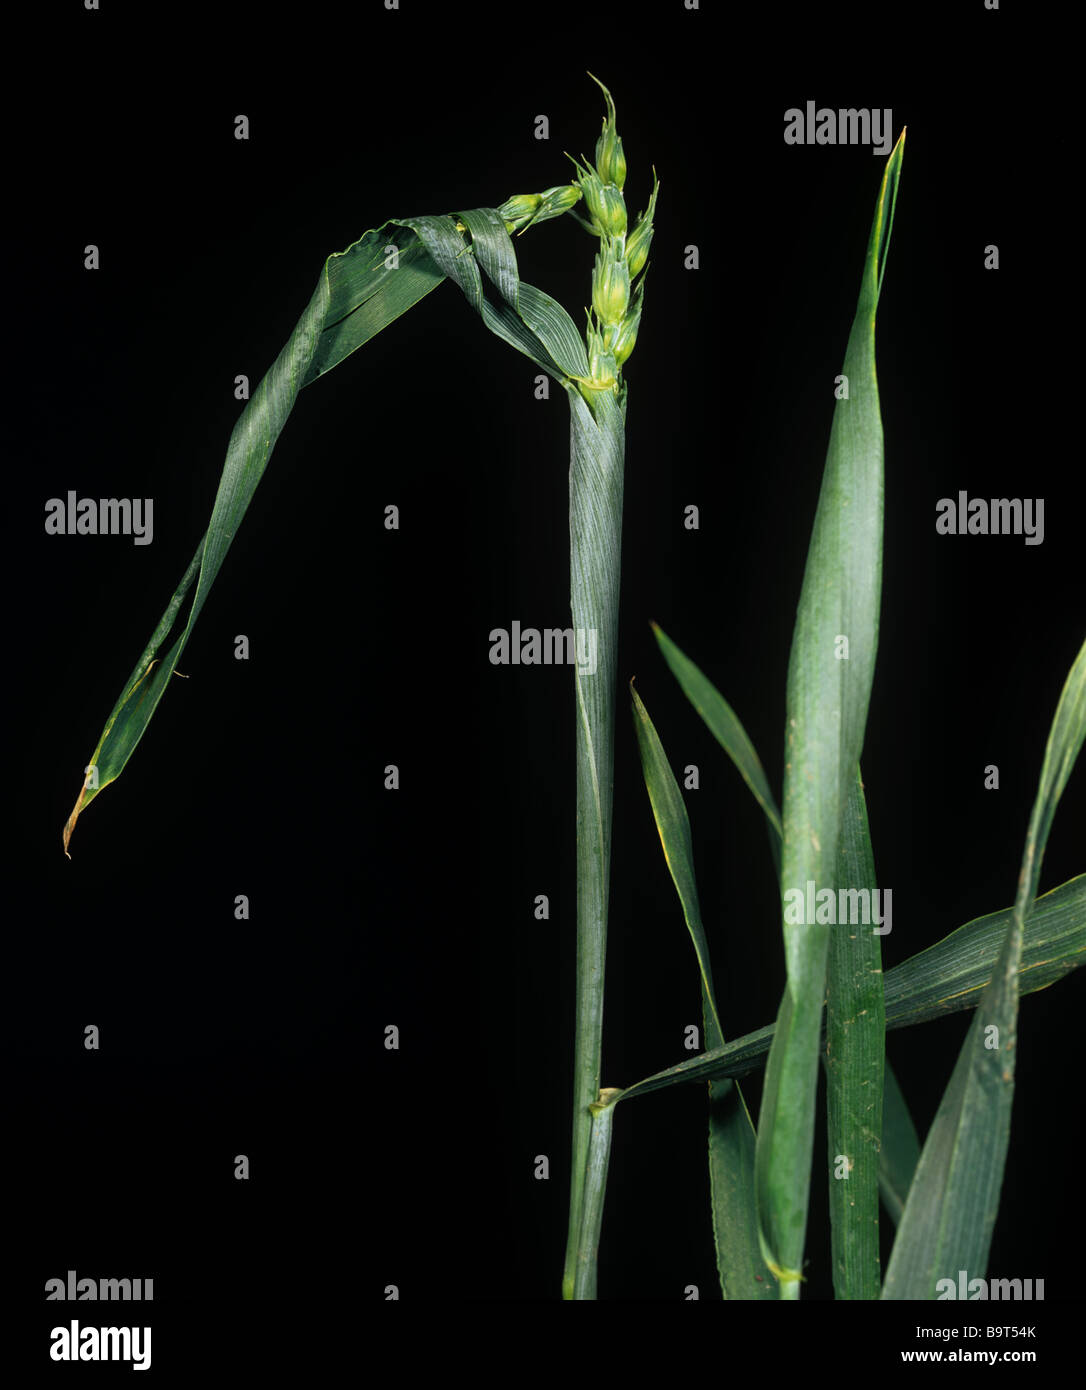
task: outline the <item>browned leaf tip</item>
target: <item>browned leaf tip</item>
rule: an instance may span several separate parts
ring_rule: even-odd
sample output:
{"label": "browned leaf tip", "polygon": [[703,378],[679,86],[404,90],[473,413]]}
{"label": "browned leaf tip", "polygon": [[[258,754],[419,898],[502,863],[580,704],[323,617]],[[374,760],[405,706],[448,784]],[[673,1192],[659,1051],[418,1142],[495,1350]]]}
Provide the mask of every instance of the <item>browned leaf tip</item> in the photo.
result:
{"label": "browned leaf tip", "polygon": [[83,807],[87,788],[91,775],[91,769],[88,768],[80,793],[63,830],[63,846],[66,857],[70,860],[71,856],[68,851],[68,847],[76,822]]}

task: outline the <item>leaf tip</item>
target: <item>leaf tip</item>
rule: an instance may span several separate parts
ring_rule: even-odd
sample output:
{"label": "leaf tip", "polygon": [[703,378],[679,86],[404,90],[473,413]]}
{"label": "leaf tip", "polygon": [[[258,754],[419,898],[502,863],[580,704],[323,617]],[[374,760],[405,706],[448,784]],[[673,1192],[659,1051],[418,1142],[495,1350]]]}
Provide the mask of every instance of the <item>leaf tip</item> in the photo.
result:
{"label": "leaf tip", "polygon": [[71,856],[68,848],[74,828],[82,807],[84,787],[80,793],[79,797],[64,827],[62,835],[63,850],[66,857],[71,861]]}
{"label": "leaf tip", "polygon": [[94,768],[93,764],[87,768],[85,778],[78,797],[65,825],[62,834],[62,840],[65,856],[71,861],[71,857],[68,848],[77,820],[82,810],[89,800],[86,795]]}

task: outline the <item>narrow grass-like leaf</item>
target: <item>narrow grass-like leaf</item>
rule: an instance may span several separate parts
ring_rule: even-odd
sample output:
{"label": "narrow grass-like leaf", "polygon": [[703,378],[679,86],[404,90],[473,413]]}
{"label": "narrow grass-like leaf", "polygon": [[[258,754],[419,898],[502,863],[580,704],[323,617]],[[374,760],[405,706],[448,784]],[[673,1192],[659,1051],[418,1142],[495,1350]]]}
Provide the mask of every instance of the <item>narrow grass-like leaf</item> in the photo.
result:
{"label": "narrow grass-like leaf", "polygon": [[[754,1189],[755,1130],[738,1084],[728,1080],[709,1081],[709,1162],[713,1224],[721,1291],[725,1299],[775,1299],[777,1287],[762,1257],[758,1239]],[[708,943],[702,923],[697,893],[689,819],[683,798],[652,721],[631,682],[630,686],[635,726],[646,785],[668,868],[673,879],[699,965],[705,1047],[721,1048],[724,1038],[714,993]]]}
{"label": "narrow grass-like leaf", "polygon": [[879,1154],[883,1133],[882,1123],[885,1022],[880,939],[875,921],[876,879],[862,784],[858,767],[851,787],[840,836],[837,881],[843,889],[860,891],[854,906],[867,903],[870,911],[848,912],[857,921],[840,921],[831,929],[828,962],[825,1031],[825,1068],[827,1079],[827,1130],[833,1278],[837,1299],[877,1300],[880,1286],[878,1220],[879,1192]]}
{"label": "narrow grass-like leaf", "polygon": [[301,385],[306,386],[328,372],[443,282],[443,276],[414,232],[390,223],[368,232],[344,252],[331,255],[325,265],[329,296],[324,324],[313,359]]}
{"label": "narrow grass-like leaf", "polygon": [[[233,430],[208,529],[108,719],[85,771],[83,786],[62,833],[65,854],[79,814],[124,770],[164,693],[301,388],[325,374],[452,274],[491,330],[530,357],[570,389],[567,377],[587,371],[586,352],[568,315],[549,297],[517,280],[515,257],[505,225],[496,209],[480,209],[467,214],[477,238],[469,248],[451,218],[424,218],[386,223],[327,260],[312,297],[288,341],[246,405]],[[503,298],[497,309],[485,297],[475,256],[496,279]],[[194,583],[195,589],[184,624],[165,657],[157,654],[173,632]]]}
{"label": "narrow grass-like leaf", "polygon": [[[1013,915],[1013,907],[979,918],[957,929],[943,940],[884,974],[886,1022],[887,1030],[911,1026],[955,1012],[976,1008],[990,981]],[[1025,925],[1019,988],[1023,995],[1043,990],[1086,962],[1086,875],[1079,875],[1037,899]],[[759,1068],[769,1049],[776,1026],[770,1024],[719,1048],[665,1069],[618,1092],[615,1101],[649,1093],[678,1084],[728,1076],[742,1077]]]}
{"label": "narrow grass-like leaf", "polygon": [[[781,899],[813,882],[818,890],[835,888],[841,822],[861,752],[877,648],[882,555],[883,443],[875,365],[875,318],[903,152],[904,133],[887,161],[870,235],[858,304],[842,367],[848,393],[837,401],[794,632],[787,683]],[[830,927],[796,920],[785,910],[784,931],[787,980],[767,1067],[757,1141],[757,1185],[760,1234],[765,1257],[781,1285],[782,1298],[799,1297],[813,1145],[821,1009],[824,998]]]}
{"label": "narrow grass-like leaf", "polygon": [[728,703],[702,672],[654,622],[652,628],[665,659],[687,697],[733,762],[765,814],[775,869],[779,877],[782,828],[780,813],[760,760],[743,726]]}
{"label": "narrow grass-like leaf", "polygon": [[879,1160],[879,1187],[884,1206],[896,1226],[900,1221],[919,1158],[920,1148],[917,1132],[902,1091],[887,1061],[884,1076],[882,1129],[883,1140]]}
{"label": "narrow grass-like leaf", "polygon": [[[988,984],[1013,919],[1014,907],[977,918],[888,972],[885,977],[887,1028],[909,1026],[962,1010],[976,1008]],[[1079,875],[1036,899],[1026,922],[1020,971],[1021,993],[1028,994],[1049,987],[1064,975],[1086,963],[1086,875]]]}
{"label": "narrow grass-like leaf", "polygon": [[[738,768],[764,812],[775,866],[779,877],[781,826],[780,814],[754,746],[729,705],[698,668],[655,623],[652,627],[669,666],[689,699]],[[884,1124],[879,1159],[879,1173],[911,1173],[918,1151],[914,1127],[888,1062],[884,1064],[884,1077],[895,1093],[891,1126]],[[857,977],[866,981],[865,989],[878,994],[877,1020],[866,998],[857,1000],[854,1013],[861,1018],[870,1040],[882,1026],[882,997],[870,972],[882,967],[874,957],[878,950],[877,941],[864,943],[863,949],[873,958]],[[861,865],[872,859],[862,779],[853,785],[848,822],[855,830],[855,848]],[[841,882],[855,883],[858,870],[845,865]]]}
{"label": "narrow grass-like leaf", "polygon": [[[313,363],[330,301],[327,262],[315,292],[290,338],[248,402],[233,431],[208,530],[110,716],[89,763],[81,792],[64,828],[63,839],[65,854],[78,816],[123,770],[144,732],[166,688],[261,477],[302,384]],[[197,585],[184,627],[163,660],[157,657],[158,648],[168,639],[194,580]]]}
{"label": "narrow grass-like leaf", "polygon": [[940,1282],[948,1278],[955,1285],[962,1270],[967,1280],[985,1279],[1009,1139],[1016,1057],[1020,962],[1028,907],[1033,901],[1055,809],[1086,736],[1086,646],[1084,642],[1066,680],[1050,732],[1022,860],[1016,902],[1004,943],[924,1146],[899,1226],[883,1291],[884,1299],[932,1300],[938,1296]]}

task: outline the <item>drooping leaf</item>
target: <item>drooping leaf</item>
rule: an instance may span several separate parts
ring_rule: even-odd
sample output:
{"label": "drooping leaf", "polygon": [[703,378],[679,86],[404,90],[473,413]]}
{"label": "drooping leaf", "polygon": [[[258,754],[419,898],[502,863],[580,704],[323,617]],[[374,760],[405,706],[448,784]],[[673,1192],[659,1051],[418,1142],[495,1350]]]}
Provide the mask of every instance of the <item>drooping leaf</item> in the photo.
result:
{"label": "drooping leaf", "polygon": [[[87,766],[82,788],[62,833],[65,854],[79,814],[124,770],[160,702],[302,387],[324,375],[425,296],[450,273],[493,332],[529,356],[559,381],[587,370],[586,354],[571,320],[554,300],[517,279],[515,255],[504,223],[495,209],[477,209],[465,215],[476,235],[469,246],[450,217],[388,222],[327,259],[311,298],[288,341],[249,399],[233,430],[207,531],[111,712]],[[496,308],[484,295],[475,256],[498,278],[501,295]]]}

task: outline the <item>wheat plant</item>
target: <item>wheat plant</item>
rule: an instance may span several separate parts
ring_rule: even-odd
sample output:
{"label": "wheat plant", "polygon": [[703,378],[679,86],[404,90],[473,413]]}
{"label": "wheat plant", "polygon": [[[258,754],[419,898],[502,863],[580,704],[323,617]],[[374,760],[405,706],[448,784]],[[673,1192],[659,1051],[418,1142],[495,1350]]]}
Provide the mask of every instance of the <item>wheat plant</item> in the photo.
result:
{"label": "wheat plant", "polygon": [[[626,1087],[602,1086],[601,1055],[611,847],[617,645],[627,390],[623,372],[640,331],[658,182],[635,220],[626,210],[626,160],[611,94],[600,82],[607,108],[593,160],[572,157],[572,181],[487,208],[392,219],[327,259],[307,308],[233,429],[208,528],[106,722],[62,835],[66,855],[78,817],[125,768],[158,707],[297,397],[449,278],[488,328],[563,387],[570,412],[569,481],[570,606],[573,631],[595,634],[596,669],[573,668],[576,775],[577,949],[570,1201],[562,1296],[577,1300],[597,1297],[597,1260],[615,1113],[619,1105],[677,1084],[707,1081],[712,1219],[722,1295],[728,1299],[797,1299],[802,1285],[819,1067],[826,1073],[833,1273],[839,1299],[932,1298],[943,1271],[983,1273],[1008,1145],[1019,994],[1048,986],[1081,961],[1086,944],[1086,875],[1037,898],[1041,862],[1053,814],[1086,731],[1086,646],[1075,661],[1055,715],[1012,908],[977,919],[883,977],[877,932],[792,920],[783,906],[806,883],[851,894],[878,892],[860,765],[878,641],[883,519],[883,440],[875,362],[875,325],[904,151],[904,132],[885,164],[842,373],[849,388],[837,402],[794,631],[786,694],[785,778],[780,807],[737,716],[689,658],[657,628],[659,649],[683,689],[734,763],[763,811],[781,892],[786,979],[776,1023],[730,1043],[715,999],[708,934],[697,892],[688,815],[659,737],[631,682],[634,725],[649,799],[695,952],[703,1005],[705,1052]],[[974,1022],[924,1147],[884,1055],[886,1030],[974,1007]],[[584,334],[555,299],[520,278],[512,237],[568,212],[597,243]],[[879,1196],[899,1230],[884,1279],[878,1253]],[[756,1129],[739,1080],[764,1062],[767,1075]],[[833,1177],[843,1161],[848,1185]]]}
{"label": "wheat plant", "polygon": [[[567,1298],[595,1296],[595,1245],[606,1165],[598,1141],[610,1118],[595,1127],[597,1143],[590,1160],[591,1107],[599,1097],[604,971],[612,809],[614,718],[626,397],[623,369],[635,346],[642,312],[658,183],[637,219],[630,219],[625,200],[626,161],[611,94],[596,78],[607,107],[593,162],[570,156],[576,176],[539,194],[515,195],[498,207],[390,220],[328,259],[305,312],[233,429],[209,526],[107,720],[62,835],[66,855],[79,816],[125,768],[175,673],[180,657],[300,391],[333,369],[448,278],[458,286],[489,330],[532,360],[566,391],[570,414],[570,599],[573,630],[593,634],[597,668],[590,674],[575,666],[577,911],[577,1017],[569,1236],[563,1290]],[[584,337],[564,309],[546,293],[521,280],[511,236],[571,211],[597,244]],[[594,1175],[586,1214],[586,1173]]]}

